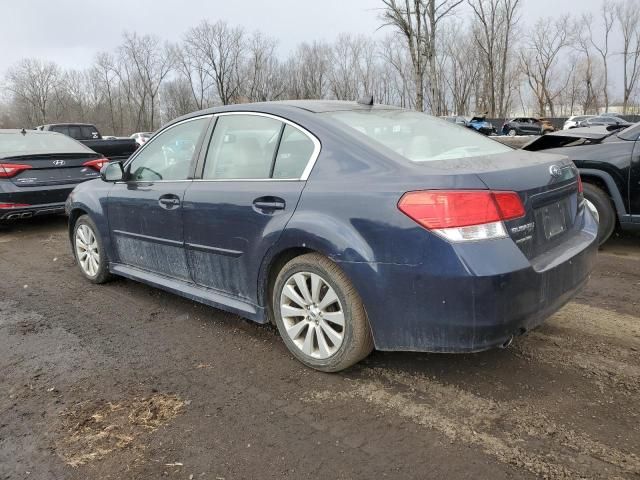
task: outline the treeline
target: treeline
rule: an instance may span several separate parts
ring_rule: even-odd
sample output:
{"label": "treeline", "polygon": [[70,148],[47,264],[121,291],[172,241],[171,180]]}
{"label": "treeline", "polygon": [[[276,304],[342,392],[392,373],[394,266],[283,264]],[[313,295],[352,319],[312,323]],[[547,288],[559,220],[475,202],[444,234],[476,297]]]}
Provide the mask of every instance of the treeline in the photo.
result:
{"label": "treeline", "polygon": [[[206,20],[187,31],[176,45],[155,36],[124,33],[121,45],[113,51],[99,53],[89,68],[66,70],[51,62],[26,58],[8,70],[2,83],[3,101],[0,116],[0,127],[30,127],[46,123],[67,121],[96,123],[105,133],[120,135],[156,129],[164,122],[185,113],[215,105],[266,100],[331,98],[353,100],[369,92],[377,101],[430,112],[436,115],[485,113],[490,117],[501,118],[516,110],[542,116],[561,116],[605,110],[618,101],[626,114],[636,108],[640,67],[640,11],[638,0],[607,0],[597,12],[577,17],[542,18],[526,29],[522,17],[522,0],[381,0],[380,22],[387,34],[381,38],[343,34],[331,43],[317,41],[300,43],[286,58],[278,54],[278,40],[261,32],[246,32],[242,27]],[[622,85],[612,85],[611,78],[622,79]]]}

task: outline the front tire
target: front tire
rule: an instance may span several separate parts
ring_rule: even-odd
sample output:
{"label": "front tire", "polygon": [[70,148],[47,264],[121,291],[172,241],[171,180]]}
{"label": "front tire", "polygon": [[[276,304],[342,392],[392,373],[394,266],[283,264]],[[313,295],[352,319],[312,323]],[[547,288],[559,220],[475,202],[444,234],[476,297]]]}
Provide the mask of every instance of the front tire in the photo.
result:
{"label": "front tire", "polygon": [[341,269],[334,263],[320,254],[312,253],[297,257],[285,264],[277,276],[273,290],[272,304],[276,325],[285,344],[292,354],[305,365],[324,372],[336,372],[348,368],[366,357],[373,349],[373,340],[363,303],[354,287]]}
{"label": "front tire", "polygon": [[508,136],[511,136],[512,137],[517,135],[517,131],[514,129],[510,129],[508,132]]}
{"label": "front tire", "polygon": [[77,220],[73,229],[73,249],[76,260],[83,276],[93,283],[98,284],[104,283],[111,279],[111,275],[108,270],[108,262],[101,237],[95,224],[91,218],[87,215],[82,215]]}
{"label": "front tire", "polygon": [[598,242],[601,247],[611,236],[616,226],[616,214],[611,200],[607,193],[593,184],[583,183],[583,193],[586,201],[591,203],[591,205],[597,212],[599,222],[598,231]]}

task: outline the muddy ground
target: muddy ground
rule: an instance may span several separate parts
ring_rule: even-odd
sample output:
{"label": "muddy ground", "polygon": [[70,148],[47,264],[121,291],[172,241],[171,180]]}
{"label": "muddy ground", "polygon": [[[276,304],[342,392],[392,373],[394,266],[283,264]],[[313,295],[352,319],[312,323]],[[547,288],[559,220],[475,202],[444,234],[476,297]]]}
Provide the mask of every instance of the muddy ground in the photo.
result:
{"label": "muddy ground", "polygon": [[516,478],[639,478],[640,465],[640,236],[613,239],[600,254],[597,267],[587,290],[535,332],[516,340],[510,348],[471,355],[443,355],[400,353],[374,353],[363,363],[339,375],[320,374],[303,367],[290,356],[274,330],[122,278],[102,287],[87,283],[76,269],[68,248],[63,217],[16,224],[0,232],[0,479],[101,479],[382,478],[493,479]]}

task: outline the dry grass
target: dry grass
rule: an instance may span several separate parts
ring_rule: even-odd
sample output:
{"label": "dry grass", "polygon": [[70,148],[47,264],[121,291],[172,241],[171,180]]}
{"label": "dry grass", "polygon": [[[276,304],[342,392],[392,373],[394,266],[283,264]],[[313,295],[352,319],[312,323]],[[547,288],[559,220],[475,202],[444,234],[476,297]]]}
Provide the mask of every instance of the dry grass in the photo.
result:
{"label": "dry grass", "polygon": [[118,403],[104,402],[85,402],[72,411],[68,411],[63,414],[63,438],[55,448],[69,466],[79,466],[105,457],[114,451],[126,448],[139,448],[135,441],[144,433],[153,431],[171,420],[183,410],[185,402],[175,396],[156,394],[149,397],[135,399]]}

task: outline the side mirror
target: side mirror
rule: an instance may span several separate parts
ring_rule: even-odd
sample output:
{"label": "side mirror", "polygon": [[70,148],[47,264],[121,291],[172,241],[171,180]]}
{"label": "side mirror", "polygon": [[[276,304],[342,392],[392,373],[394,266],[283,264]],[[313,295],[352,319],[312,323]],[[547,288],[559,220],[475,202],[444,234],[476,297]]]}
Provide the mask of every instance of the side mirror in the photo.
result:
{"label": "side mirror", "polygon": [[121,162],[118,161],[109,163],[102,167],[100,171],[100,176],[103,181],[108,182],[113,182],[122,181],[124,178],[124,168]]}

